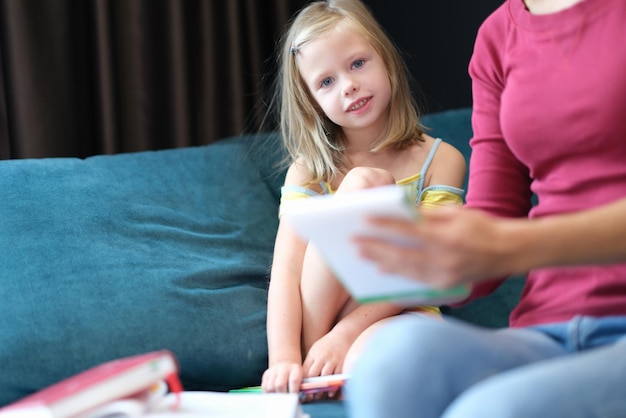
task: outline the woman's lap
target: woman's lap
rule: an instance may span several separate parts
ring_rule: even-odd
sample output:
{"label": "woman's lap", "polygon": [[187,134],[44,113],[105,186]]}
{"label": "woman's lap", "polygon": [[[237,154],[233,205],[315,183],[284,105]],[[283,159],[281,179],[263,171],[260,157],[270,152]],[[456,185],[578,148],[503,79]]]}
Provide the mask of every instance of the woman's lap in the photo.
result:
{"label": "woman's lap", "polygon": [[[610,408],[623,408],[626,404],[626,344],[609,345],[572,354],[571,346],[581,347],[592,346],[598,341],[607,342],[607,332],[613,340],[626,334],[626,318],[620,318],[617,331],[614,322],[604,329],[594,318],[586,318],[582,321],[552,325],[540,331],[529,329],[488,330],[452,320],[438,321],[408,316],[402,316],[393,320],[376,334],[364,352],[353,373],[353,377],[347,388],[347,400],[351,416],[360,418],[375,417],[411,417],[419,413],[419,417],[475,417],[560,416],[559,407],[569,410],[567,416],[572,418],[571,411],[583,411],[583,405],[597,405],[597,415],[587,414],[583,416],[610,416]],[[575,345],[569,340],[574,337],[578,338]]]}

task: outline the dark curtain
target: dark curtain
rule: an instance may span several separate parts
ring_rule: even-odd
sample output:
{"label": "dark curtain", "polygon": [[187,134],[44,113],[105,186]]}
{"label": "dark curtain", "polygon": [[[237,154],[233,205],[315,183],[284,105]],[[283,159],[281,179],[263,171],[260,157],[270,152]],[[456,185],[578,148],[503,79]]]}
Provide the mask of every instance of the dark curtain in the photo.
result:
{"label": "dark curtain", "polygon": [[262,103],[266,97],[274,70],[275,44],[292,14],[304,4],[306,0],[0,0],[0,159],[19,158],[94,155],[208,144],[224,137],[258,129],[263,112]]}

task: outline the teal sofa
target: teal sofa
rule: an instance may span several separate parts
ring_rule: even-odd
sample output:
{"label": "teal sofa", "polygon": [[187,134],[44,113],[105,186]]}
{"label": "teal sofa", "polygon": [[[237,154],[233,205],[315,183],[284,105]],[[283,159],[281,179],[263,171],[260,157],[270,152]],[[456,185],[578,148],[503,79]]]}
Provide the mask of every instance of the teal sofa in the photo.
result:
{"label": "teal sofa", "polygon": [[[282,158],[280,143],[275,133],[227,138],[208,146],[91,157],[86,159],[58,158],[0,161],[0,406],[104,361],[162,348],[171,349],[179,359],[183,384],[187,390],[222,390],[258,384],[267,363],[265,323],[268,276],[277,224],[277,209],[284,170],[278,164]],[[519,282],[512,281],[490,297],[459,310],[446,309],[446,313],[489,327],[506,326],[508,313],[519,296]],[[423,118],[432,135],[442,137],[469,156],[470,109],[459,109],[428,115]],[[314,418],[342,417],[346,415],[341,401],[306,404],[304,409]]]}

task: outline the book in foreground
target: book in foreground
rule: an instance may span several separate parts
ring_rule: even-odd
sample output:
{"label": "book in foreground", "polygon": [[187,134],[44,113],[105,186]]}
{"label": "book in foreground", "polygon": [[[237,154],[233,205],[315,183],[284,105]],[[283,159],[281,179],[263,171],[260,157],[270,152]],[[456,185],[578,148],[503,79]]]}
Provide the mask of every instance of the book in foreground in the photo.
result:
{"label": "book in foreground", "polygon": [[358,250],[352,239],[357,236],[371,236],[396,241],[403,245],[419,245],[419,243],[406,241],[397,236],[389,235],[369,224],[366,219],[372,216],[391,217],[417,220],[417,213],[413,202],[410,202],[403,188],[395,185],[391,185],[355,191],[337,195],[323,195],[292,202],[282,208],[282,217],[290,223],[296,232],[315,246],[346,289],[356,301],[362,303],[388,301],[404,306],[429,305],[442,305],[463,300],[469,293],[468,287],[463,286],[442,290],[432,288],[414,279],[398,275],[381,272],[375,263],[360,257]]}
{"label": "book in foreground", "polygon": [[[105,403],[85,413],[71,418],[304,418],[308,417],[302,410],[297,394],[268,394],[182,391],[184,392],[164,394],[157,402],[146,404],[144,399],[136,398],[127,398]],[[32,406],[30,409],[12,410],[0,414],[2,418],[51,418],[55,417],[43,409]]]}
{"label": "book in foreground", "polygon": [[99,365],[63,380],[0,409],[0,418],[20,416],[28,412],[32,417],[67,418],[81,417],[93,410],[115,401],[125,400],[128,404],[145,409],[156,395],[164,394],[167,389],[163,386],[165,381],[173,393],[180,392],[182,388],[178,376],[178,364],[173,353],[167,350],[161,350],[115,360]]}
{"label": "book in foreground", "polygon": [[178,375],[179,370],[178,363],[173,353],[167,350],[162,350],[114,360],[97,366],[63,380],[5,407],[0,409],[0,418],[208,418],[305,418],[297,394],[259,394],[183,391]]}
{"label": "book in foreground", "polygon": [[297,394],[277,393],[266,393],[262,394],[246,393],[204,392],[183,391],[180,395],[180,406],[172,413],[172,408],[176,406],[177,399],[171,395],[167,395],[161,404],[145,417],[152,418],[174,418],[179,417],[194,418],[303,418],[308,416],[302,412],[301,405]]}

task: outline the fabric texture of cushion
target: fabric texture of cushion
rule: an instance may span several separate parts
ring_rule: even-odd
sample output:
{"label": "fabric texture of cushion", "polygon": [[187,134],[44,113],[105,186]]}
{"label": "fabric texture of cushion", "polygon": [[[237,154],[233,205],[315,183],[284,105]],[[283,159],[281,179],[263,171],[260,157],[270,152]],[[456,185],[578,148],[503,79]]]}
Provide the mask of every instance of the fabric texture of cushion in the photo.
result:
{"label": "fabric texture of cushion", "polygon": [[209,146],[93,157],[84,160],[67,158],[2,161],[0,165],[0,315],[0,406],[101,362],[138,353],[165,348],[172,350],[179,359],[185,389],[221,390],[256,384],[267,363],[265,324],[268,272],[277,224],[278,191],[283,173],[274,166],[279,157],[276,139],[268,135],[226,139]]}

